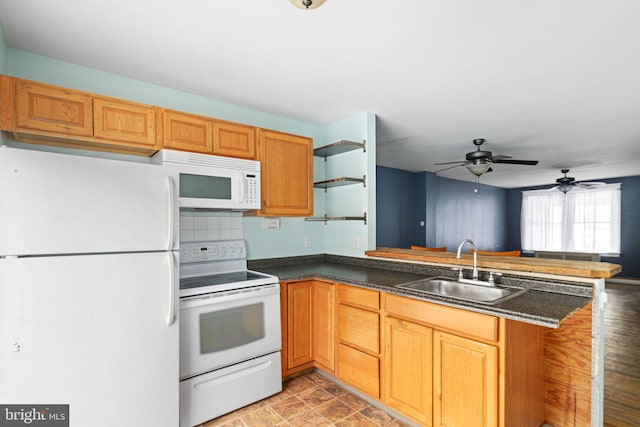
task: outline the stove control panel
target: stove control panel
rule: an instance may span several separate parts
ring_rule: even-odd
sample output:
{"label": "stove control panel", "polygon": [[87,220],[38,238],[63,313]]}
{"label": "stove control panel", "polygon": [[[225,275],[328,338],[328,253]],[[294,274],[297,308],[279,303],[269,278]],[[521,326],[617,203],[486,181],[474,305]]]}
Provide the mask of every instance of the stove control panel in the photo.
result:
{"label": "stove control panel", "polygon": [[230,240],[226,241],[216,241],[194,242],[180,243],[180,263],[224,260],[241,259],[246,259],[246,248],[244,240]]}

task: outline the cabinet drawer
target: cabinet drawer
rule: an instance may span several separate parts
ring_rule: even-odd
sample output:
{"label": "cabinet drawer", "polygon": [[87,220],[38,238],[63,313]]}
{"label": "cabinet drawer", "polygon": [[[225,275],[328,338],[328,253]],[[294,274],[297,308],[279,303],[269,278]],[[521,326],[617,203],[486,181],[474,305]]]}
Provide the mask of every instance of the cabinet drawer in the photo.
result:
{"label": "cabinet drawer", "polygon": [[452,331],[458,334],[493,342],[498,342],[498,318],[496,317],[440,305],[401,296],[387,294],[385,300],[386,312],[395,316],[401,317],[428,324],[436,328]]}
{"label": "cabinet drawer", "polygon": [[379,330],[379,315],[378,313],[340,304],[338,311],[338,336],[341,341],[348,343],[375,354],[379,354],[379,341],[380,337]]}
{"label": "cabinet drawer", "polygon": [[338,370],[340,379],[374,397],[379,398],[379,359],[340,343],[338,350]]}
{"label": "cabinet drawer", "polygon": [[377,291],[341,284],[338,289],[339,293],[339,301],[342,303],[378,310],[380,307],[380,293]]}

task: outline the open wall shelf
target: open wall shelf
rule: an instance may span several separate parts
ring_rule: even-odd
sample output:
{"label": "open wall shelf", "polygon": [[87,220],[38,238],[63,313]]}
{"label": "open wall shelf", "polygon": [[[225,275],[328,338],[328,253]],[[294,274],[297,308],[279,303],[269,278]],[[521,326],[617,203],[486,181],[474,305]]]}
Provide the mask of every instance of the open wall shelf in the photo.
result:
{"label": "open wall shelf", "polygon": [[318,182],[314,182],[314,187],[319,188],[324,188],[326,192],[328,188],[338,187],[341,186],[357,184],[361,184],[366,188],[366,175],[362,178],[342,177]]}
{"label": "open wall shelf", "polygon": [[361,149],[366,153],[366,143],[364,142],[360,143],[346,140],[342,140],[337,142],[321,147],[314,149],[314,156],[323,157],[326,162],[327,157],[342,153],[347,152],[354,150]]}
{"label": "open wall shelf", "polygon": [[321,221],[327,224],[327,221],[363,221],[365,226],[367,223],[367,216],[366,212],[361,216],[333,216],[331,217],[326,215],[322,217],[315,217],[305,218],[305,221],[314,221],[316,222]]}

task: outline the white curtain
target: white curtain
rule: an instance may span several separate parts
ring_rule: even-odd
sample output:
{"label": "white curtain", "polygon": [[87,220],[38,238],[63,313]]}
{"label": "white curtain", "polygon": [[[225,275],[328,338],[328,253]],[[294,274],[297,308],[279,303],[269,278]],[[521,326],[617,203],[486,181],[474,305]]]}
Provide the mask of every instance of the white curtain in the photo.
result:
{"label": "white curtain", "polygon": [[620,251],[620,232],[621,184],[609,184],[591,189],[573,188],[566,194],[556,190],[544,190],[524,191],[523,196],[521,216],[521,237],[523,250],[527,250],[598,253],[605,255],[618,255]]}

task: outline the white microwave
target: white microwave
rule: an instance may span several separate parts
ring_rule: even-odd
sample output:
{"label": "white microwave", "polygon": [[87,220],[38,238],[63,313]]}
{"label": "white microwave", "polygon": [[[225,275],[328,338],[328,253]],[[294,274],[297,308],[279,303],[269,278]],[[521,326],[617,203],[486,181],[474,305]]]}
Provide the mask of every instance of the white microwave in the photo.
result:
{"label": "white microwave", "polygon": [[261,209],[261,188],[260,161],[239,159],[219,156],[163,149],[157,152],[152,158],[152,163],[170,167],[177,168],[179,175],[179,205],[181,210],[235,210],[240,211]]}

